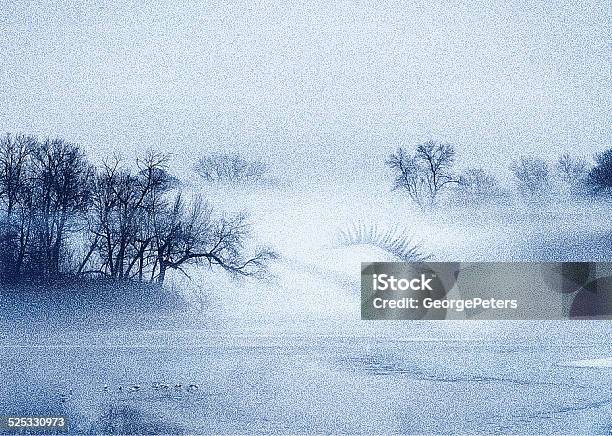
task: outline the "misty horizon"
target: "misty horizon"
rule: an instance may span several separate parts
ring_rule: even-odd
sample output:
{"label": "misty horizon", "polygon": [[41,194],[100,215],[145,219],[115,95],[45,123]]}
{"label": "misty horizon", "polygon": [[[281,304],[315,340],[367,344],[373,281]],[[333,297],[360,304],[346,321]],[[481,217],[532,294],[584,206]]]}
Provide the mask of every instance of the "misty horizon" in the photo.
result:
{"label": "misty horizon", "polygon": [[123,1],[101,6],[92,3],[79,9],[65,2],[34,5],[13,1],[0,12],[5,34],[0,43],[3,60],[0,123],[5,132],[58,136],[82,145],[95,159],[119,152],[130,158],[149,148],[175,153],[179,169],[191,164],[183,156],[196,158],[197,151],[219,150],[248,152],[271,162],[280,172],[303,167],[334,182],[380,179],[384,158],[400,146],[410,147],[431,139],[455,144],[460,163],[505,169],[517,154],[536,154],[550,160],[568,152],[588,157],[612,144],[609,121],[612,114],[610,57],[611,10],[606,2],[521,3],[493,2],[413,3],[385,2],[374,5],[365,2],[319,3],[199,5],[158,2],[151,6]]}

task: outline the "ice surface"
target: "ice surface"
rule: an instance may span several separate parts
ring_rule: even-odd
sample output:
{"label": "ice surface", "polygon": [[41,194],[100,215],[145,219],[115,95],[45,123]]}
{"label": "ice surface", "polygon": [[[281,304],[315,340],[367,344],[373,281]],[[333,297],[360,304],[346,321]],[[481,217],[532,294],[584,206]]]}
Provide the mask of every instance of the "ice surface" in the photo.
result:
{"label": "ice surface", "polygon": [[608,358],[586,359],[582,360],[578,360],[562,363],[562,365],[566,366],[584,368],[612,368],[612,358]]}
{"label": "ice surface", "polygon": [[[134,426],[149,426],[149,432],[238,433],[456,433],[594,433],[608,430],[612,401],[608,387],[612,384],[612,370],[601,373],[555,364],[570,360],[579,360],[595,353],[611,353],[610,328],[582,323],[562,333],[558,323],[527,324],[543,333],[540,337],[505,336],[503,322],[489,326],[492,331],[459,335],[447,339],[440,335],[444,328],[421,322],[392,334],[391,329],[363,331],[361,335],[314,334],[308,327],[303,334],[212,332],[204,330],[181,331],[85,333],[61,335],[40,336],[35,344],[7,338],[2,339],[2,403],[21,413],[66,413],[72,419],[73,431],[87,432],[127,421]],[[60,402],[60,394],[74,390],[68,401]],[[154,383],[168,384],[168,390],[154,389]],[[138,392],[130,392],[129,387],[136,384],[142,387]],[[198,384],[197,391],[186,390],[187,384]],[[584,340],[574,341],[579,334]]]}

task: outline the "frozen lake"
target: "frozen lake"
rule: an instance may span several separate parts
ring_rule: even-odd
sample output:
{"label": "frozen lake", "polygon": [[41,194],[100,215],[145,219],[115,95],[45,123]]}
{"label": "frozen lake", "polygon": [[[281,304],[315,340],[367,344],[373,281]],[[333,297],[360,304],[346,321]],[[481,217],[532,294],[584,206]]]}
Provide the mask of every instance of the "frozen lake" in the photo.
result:
{"label": "frozen lake", "polygon": [[[297,325],[284,329],[261,326],[244,331],[216,330],[180,330],[83,332],[77,331],[58,333],[40,331],[35,334],[5,333],[1,340],[0,399],[6,414],[65,414],[70,418],[72,432],[128,432],[135,430],[150,433],[506,433],[612,433],[611,322],[567,322],[478,322],[398,323],[376,322],[311,328]],[[155,382],[169,385],[168,389],[153,389]],[[128,390],[134,383],[142,387],[136,393]],[[198,389],[187,390],[189,384],[198,384]]]}

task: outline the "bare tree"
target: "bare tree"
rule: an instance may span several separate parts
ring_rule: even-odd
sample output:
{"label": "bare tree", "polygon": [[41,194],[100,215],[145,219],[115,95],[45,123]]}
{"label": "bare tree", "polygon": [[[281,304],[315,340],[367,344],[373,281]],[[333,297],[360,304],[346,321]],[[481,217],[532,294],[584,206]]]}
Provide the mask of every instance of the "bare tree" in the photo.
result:
{"label": "bare tree", "polygon": [[597,194],[610,194],[612,191],[612,147],[603,152],[596,154],[595,159],[596,162],[594,167],[590,171],[588,175],[588,183],[592,190]]}
{"label": "bare tree", "polygon": [[82,272],[96,250],[100,259],[99,272],[115,279],[129,279],[135,267],[141,280],[147,261],[146,256],[150,249],[155,236],[153,231],[155,218],[166,205],[165,195],[171,188],[171,181],[166,170],[167,156],[155,153],[148,153],[144,159],[137,161],[137,174],[122,166],[121,160],[117,158],[104,164],[96,179],[90,220],[91,244],[86,256],[79,269]]}
{"label": "bare tree", "polygon": [[36,202],[36,213],[34,217],[34,225],[36,245],[32,254],[40,264],[44,276],[51,276],[59,274],[62,251],[65,247],[67,232],[73,230],[73,225],[78,225],[78,218],[84,213],[89,199],[90,189],[90,180],[93,173],[93,169],[78,146],[59,139],[48,139],[34,147],[32,154],[32,173],[34,180],[33,196]]}
{"label": "bare tree", "polygon": [[407,153],[400,147],[396,153],[391,155],[385,163],[395,172],[395,176],[393,190],[401,189],[405,190],[413,201],[420,206],[424,205],[426,194],[426,182],[425,177],[416,159]]}
{"label": "bare tree", "polygon": [[[99,274],[118,281],[135,280],[163,283],[168,270],[186,271],[186,265],[201,264],[220,267],[233,274],[256,275],[265,270],[266,263],[277,255],[269,249],[248,250],[247,243],[250,234],[245,215],[213,217],[212,210],[203,200],[185,201],[174,178],[167,172],[167,155],[150,152],[130,167],[118,158],[105,162],[99,170],[91,166],[80,148],[61,139],[48,139],[42,142],[32,137],[7,135],[0,139],[0,279],[52,280],[67,274]],[[79,235],[84,244],[78,265],[67,264],[77,257],[74,241]]]}
{"label": "bare tree", "polygon": [[250,232],[250,227],[246,221],[246,215],[242,214],[230,218],[223,216],[215,221],[212,216],[212,209],[199,198],[194,201],[191,207],[187,208],[180,194],[166,214],[166,218],[158,229],[156,261],[153,270],[153,276],[159,283],[163,283],[168,269],[176,269],[185,273],[183,267],[189,264],[200,264],[204,263],[211,267],[218,266],[233,274],[247,276],[257,275],[265,270],[267,262],[278,257],[273,251],[263,248],[258,249],[250,256],[245,256],[246,249],[245,244]]}
{"label": "bare tree", "polygon": [[199,159],[195,167],[196,172],[208,182],[219,183],[257,183],[263,181],[269,170],[267,164],[255,159],[248,159],[240,154],[236,153],[211,153]]}
{"label": "bare tree", "polygon": [[575,157],[568,154],[563,154],[558,160],[555,167],[558,176],[565,188],[567,193],[576,195],[586,193],[587,181],[589,170],[587,161],[584,159],[579,157]]}
{"label": "bare tree", "polygon": [[458,196],[464,201],[478,204],[500,199],[504,194],[497,179],[492,175],[488,173],[482,168],[472,168],[463,172],[459,178],[457,186],[458,190]]}
{"label": "bare tree", "polygon": [[453,167],[456,153],[453,146],[432,141],[418,146],[414,156],[410,155],[400,147],[396,153],[391,155],[385,163],[395,172],[394,189],[404,189],[414,202],[421,206],[434,205],[442,192],[452,183],[459,183],[453,172]]}
{"label": "bare tree", "polygon": [[542,159],[534,157],[521,156],[518,160],[512,163],[510,169],[514,175],[517,186],[519,192],[524,198],[532,200],[541,200],[550,194],[551,190],[550,170],[548,164]]}
{"label": "bare tree", "polygon": [[138,171],[134,174],[118,160],[106,163],[96,179],[90,223],[91,240],[89,248],[79,270],[83,272],[96,272],[117,280],[148,280],[163,284],[169,269],[185,272],[186,265],[205,263],[211,266],[216,265],[234,274],[253,275],[263,270],[266,262],[274,258],[274,253],[269,250],[258,250],[250,257],[245,256],[245,243],[248,236],[248,227],[244,217],[212,219],[212,208],[200,200],[186,202],[182,194],[176,191],[171,178],[166,171],[166,156],[151,154],[138,162]]}
{"label": "bare tree", "polygon": [[4,207],[0,207],[0,274],[4,279],[15,280],[21,275],[30,233],[32,202],[30,177],[29,158],[36,141],[34,137],[23,135],[12,136],[7,133],[0,141],[0,204]]}
{"label": "bare tree", "polygon": [[23,135],[12,136],[7,133],[4,137],[0,138],[0,199],[4,201],[6,213],[10,216],[15,206],[19,201],[22,196],[23,190],[27,182],[27,169],[28,159],[36,142],[34,137]]}
{"label": "bare tree", "polygon": [[89,198],[89,181],[92,169],[79,147],[59,139],[48,139],[42,142],[31,136],[19,135],[13,137],[7,135],[0,140],[0,214],[1,220],[0,243],[1,247],[0,258],[4,277],[17,281],[23,276],[30,278],[46,279],[58,276],[67,265],[68,253],[67,243],[70,234],[80,229],[83,214]]}

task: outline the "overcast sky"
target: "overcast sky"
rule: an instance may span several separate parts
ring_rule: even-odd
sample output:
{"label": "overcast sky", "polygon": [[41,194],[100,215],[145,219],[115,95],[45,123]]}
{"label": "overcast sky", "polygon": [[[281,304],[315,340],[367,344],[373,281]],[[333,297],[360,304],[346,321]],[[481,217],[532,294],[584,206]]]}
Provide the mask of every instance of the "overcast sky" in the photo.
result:
{"label": "overcast sky", "polygon": [[337,169],[344,177],[363,177],[354,169],[378,168],[382,159],[399,145],[410,146],[431,138],[457,144],[463,165],[471,162],[505,166],[516,153],[539,153],[551,157],[567,150],[586,155],[612,144],[612,55],[612,8],[610,0],[370,1],[278,1],[274,2],[134,1],[98,2],[4,1],[0,10],[0,127],[3,131],[58,135],[79,143],[100,156],[119,149],[129,157],[138,149],[154,147],[172,150],[183,163],[207,148],[252,150],[257,155],[298,164],[300,168]]}

